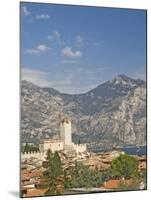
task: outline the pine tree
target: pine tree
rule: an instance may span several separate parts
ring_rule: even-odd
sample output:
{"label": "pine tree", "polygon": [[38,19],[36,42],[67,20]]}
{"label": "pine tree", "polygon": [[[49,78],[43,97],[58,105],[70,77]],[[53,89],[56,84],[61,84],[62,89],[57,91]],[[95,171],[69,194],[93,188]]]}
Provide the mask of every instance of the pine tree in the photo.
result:
{"label": "pine tree", "polygon": [[24,152],[28,153],[29,151],[29,147],[28,143],[26,143],[24,148]]}
{"label": "pine tree", "polygon": [[[52,153],[50,149],[49,151],[48,149],[46,157],[46,161],[44,162],[43,163],[43,167],[46,168],[45,173],[44,171],[44,176],[47,181],[48,185],[48,192],[47,190],[46,195],[54,195],[60,193],[57,189],[58,181],[60,177],[63,173],[62,168],[61,160],[59,155],[58,152]],[[61,184],[63,182],[62,180]]]}
{"label": "pine tree", "polygon": [[63,172],[62,171],[61,160],[59,155],[57,151],[54,153],[53,159],[54,171],[55,180],[58,176],[62,175]]}

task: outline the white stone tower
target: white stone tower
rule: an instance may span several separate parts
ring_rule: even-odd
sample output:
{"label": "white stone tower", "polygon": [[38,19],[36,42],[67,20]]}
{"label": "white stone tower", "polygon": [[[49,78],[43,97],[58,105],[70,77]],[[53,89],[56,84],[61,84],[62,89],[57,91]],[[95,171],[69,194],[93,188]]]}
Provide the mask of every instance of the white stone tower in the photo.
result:
{"label": "white stone tower", "polygon": [[70,152],[74,151],[74,148],[72,142],[72,137],[71,124],[71,120],[69,118],[65,117],[61,122],[60,127],[60,135],[61,139],[64,143],[64,151],[66,152]]}
{"label": "white stone tower", "polygon": [[71,130],[71,123],[70,119],[66,117],[67,118],[65,118],[61,121],[60,128],[60,132],[61,140],[65,141],[64,142],[64,146],[68,145],[72,145],[72,137],[71,133],[72,135]]}

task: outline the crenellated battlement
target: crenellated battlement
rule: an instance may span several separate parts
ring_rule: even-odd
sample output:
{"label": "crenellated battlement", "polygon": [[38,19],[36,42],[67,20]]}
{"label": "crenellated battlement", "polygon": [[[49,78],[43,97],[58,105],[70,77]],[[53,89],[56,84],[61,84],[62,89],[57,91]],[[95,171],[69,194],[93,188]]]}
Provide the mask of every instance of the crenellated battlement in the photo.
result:
{"label": "crenellated battlement", "polygon": [[82,153],[86,151],[87,149],[87,145],[85,144],[74,144],[73,142],[73,146],[76,152],[78,153]]}
{"label": "crenellated battlement", "polygon": [[83,147],[81,146],[86,146],[86,144],[74,144],[74,145],[79,146]]}
{"label": "crenellated battlement", "polygon": [[33,154],[34,155],[41,152],[37,151],[33,151],[31,152],[21,152],[22,155],[26,155],[31,154],[29,155]]}
{"label": "crenellated battlement", "polygon": [[35,158],[41,161],[43,161],[44,160],[46,156],[45,156],[48,149],[51,149],[52,153],[56,152],[54,151],[62,151],[64,150],[65,152],[73,150],[77,153],[83,153],[87,151],[87,145],[85,144],[74,144],[72,141],[72,136],[71,138],[72,133],[71,128],[71,120],[66,117],[61,121],[60,128],[60,140],[48,139],[43,139],[39,144],[39,151],[29,152],[25,152],[21,153],[21,159],[24,160],[32,158]]}
{"label": "crenellated battlement", "polygon": [[44,160],[45,156],[45,153],[37,151],[33,151],[35,152],[22,152],[21,154],[21,158],[22,160],[26,159],[35,158],[39,160]]}

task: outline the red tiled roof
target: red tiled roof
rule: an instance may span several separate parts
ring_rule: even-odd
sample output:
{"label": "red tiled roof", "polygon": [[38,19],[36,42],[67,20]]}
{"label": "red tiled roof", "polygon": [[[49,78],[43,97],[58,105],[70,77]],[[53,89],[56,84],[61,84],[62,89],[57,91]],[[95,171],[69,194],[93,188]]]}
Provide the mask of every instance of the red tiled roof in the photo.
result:
{"label": "red tiled roof", "polygon": [[30,177],[39,177],[43,175],[44,174],[40,171],[33,171],[31,172],[30,173]]}
{"label": "red tiled roof", "polygon": [[112,179],[114,180],[110,180],[104,183],[104,188],[109,189],[114,189],[118,188],[120,183],[123,183],[129,185],[131,182],[131,180],[118,180],[114,179],[116,180]]}
{"label": "red tiled roof", "polygon": [[110,180],[104,183],[104,187],[107,189],[113,189],[117,188],[120,182],[120,180]]}
{"label": "red tiled roof", "polygon": [[30,179],[30,174],[29,170],[22,170],[21,173],[21,180],[24,181],[25,181]]}
{"label": "red tiled roof", "polygon": [[21,181],[29,180],[30,178],[37,177],[41,177],[43,175],[42,171],[34,170],[36,171],[22,170],[21,173]]}
{"label": "red tiled roof", "polygon": [[26,198],[27,197],[40,196],[44,196],[46,191],[49,189],[29,189],[31,190],[27,190]]}
{"label": "red tiled roof", "polygon": [[30,176],[25,174],[21,176],[21,181],[26,181],[30,180]]}

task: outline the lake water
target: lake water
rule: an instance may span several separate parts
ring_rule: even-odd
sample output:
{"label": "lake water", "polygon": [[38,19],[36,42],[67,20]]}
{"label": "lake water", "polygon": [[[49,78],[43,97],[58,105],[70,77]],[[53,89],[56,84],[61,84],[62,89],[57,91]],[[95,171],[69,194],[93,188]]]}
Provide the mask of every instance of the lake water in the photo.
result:
{"label": "lake water", "polygon": [[[119,149],[130,155],[140,155],[138,156],[146,155],[146,146],[137,147],[131,146],[127,146],[129,147],[124,147]],[[96,149],[91,149],[91,151],[95,153],[104,152],[105,151],[101,149],[99,148],[94,148]],[[110,149],[109,150],[105,150],[106,151],[109,151]]]}
{"label": "lake water", "polygon": [[146,153],[146,146],[141,146],[143,147],[126,147],[121,149],[128,154],[133,155],[137,155],[141,156],[142,155],[146,155],[147,151]]}

